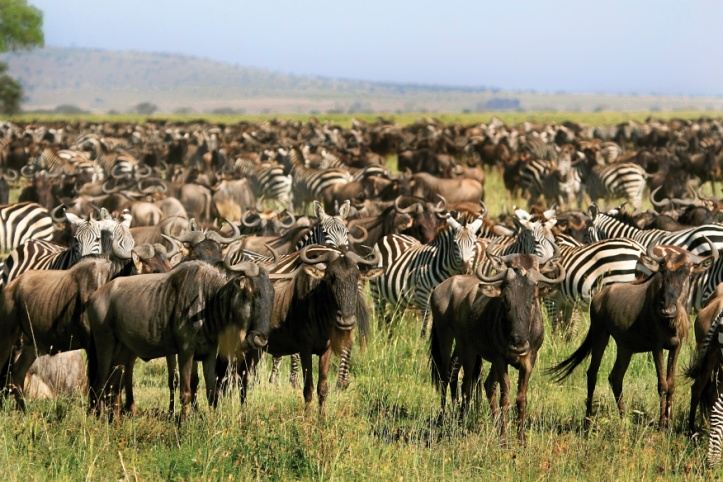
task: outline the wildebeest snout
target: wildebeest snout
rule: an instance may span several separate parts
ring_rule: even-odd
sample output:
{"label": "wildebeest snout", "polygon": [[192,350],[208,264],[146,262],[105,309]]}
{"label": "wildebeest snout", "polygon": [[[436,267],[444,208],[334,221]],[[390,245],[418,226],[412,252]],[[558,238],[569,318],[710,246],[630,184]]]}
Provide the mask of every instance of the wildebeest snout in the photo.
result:
{"label": "wildebeest snout", "polygon": [[262,349],[267,345],[268,341],[268,337],[260,332],[255,331],[251,331],[247,334],[246,339],[247,343],[257,349]]}
{"label": "wildebeest snout", "polygon": [[342,316],[341,312],[337,312],[337,316],[336,321],[337,327],[342,330],[350,330],[354,328],[357,319],[356,315],[352,315]]}

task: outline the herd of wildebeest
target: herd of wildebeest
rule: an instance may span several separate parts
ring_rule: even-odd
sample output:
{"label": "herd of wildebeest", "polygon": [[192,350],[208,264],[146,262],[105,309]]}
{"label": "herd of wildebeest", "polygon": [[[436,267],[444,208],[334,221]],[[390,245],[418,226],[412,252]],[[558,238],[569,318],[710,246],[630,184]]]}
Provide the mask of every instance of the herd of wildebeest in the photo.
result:
{"label": "herd of wildebeest", "polygon": [[[498,120],[472,125],[450,124],[427,118],[403,127],[382,119],[344,127],[315,120],[225,124],[194,122],[0,124],[0,249],[7,253],[0,278],[0,384],[22,410],[30,393],[51,396],[82,389],[93,413],[115,417],[134,412],[133,371],[135,360],[167,359],[170,413],[179,387],[183,418],[196,403],[200,361],[209,405],[216,406],[219,394],[238,390],[243,402],[250,377],[264,351],[273,356],[271,377],[276,379],[282,357],[290,356],[292,384],[301,372],[307,409],[313,397],[312,355],[319,356],[317,394],[322,414],[332,354],[338,355],[337,388],[344,389],[350,381],[353,340],[364,342],[373,318],[393,334],[401,314],[409,308],[419,314],[422,335],[429,339],[431,378],[439,393],[443,418],[448,399],[464,415],[483,387],[502,440],[506,437],[509,390],[508,365],[520,371],[516,398],[518,438],[525,440],[527,386],[544,336],[543,311],[549,317],[554,336],[570,336],[574,308],[589,309],[589,328],[580,347],[546,374],[561,381],[589,356],[585,421],[591,421],[597,372],[611,336],[618,349],[609,381],[620,412],[624,411],[623,379],[633,353],[651,352],[657,373],[661,428],[670,424],[679,353],[692,327],[698,347],[686,374],[692,379],[689,431],[696,434],[698,405],[710,424],[708,463],[718,461],[723,433],[723,399],[717,386],[723,354],[723,228],[719,192],[723,166],[723,120],[700,118],[588,127],[572,123],[506,125]],[[497,171],[510,200],[524,198],[529,204],[492,216],[485,206],[485,176]],[[7,203],[12,188],[20,190],[17,202]],[[490,363],[482,382],[482,359]]]}

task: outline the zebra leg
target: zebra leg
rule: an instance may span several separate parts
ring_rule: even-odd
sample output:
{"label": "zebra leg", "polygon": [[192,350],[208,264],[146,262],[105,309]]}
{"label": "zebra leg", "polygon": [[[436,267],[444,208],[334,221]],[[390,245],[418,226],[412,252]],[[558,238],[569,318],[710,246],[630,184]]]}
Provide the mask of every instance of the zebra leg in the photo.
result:
{"label": "zebra leg", "polygon": [[710,468],[717,466],[719,464],[721,456],[721,440],[723,437],[723,393],[718,398],[711,410],[709,438],[706,460],[706,465]]}
{"label": "zebra leg", "polygon": [[337,388],[341,390],[345,390],[349,384],[349,372],[350,362],[352,347],[350,346],[343,349],[340,356],[339,368],[338,372],[337,381]]}
{"label": "zebra leg", "polygon": [[273,356],[272,367],[269,379],[269,383],[273,384],[277,383],[279,368],[282,358],[281,356]]}
{"label": "zebra leg", "polygon": [[295,389],[299,387],[298,376],[300,368],[301,362],[300,354],[296,353],[291,355],[291,361],[289,381],[292,387]]}

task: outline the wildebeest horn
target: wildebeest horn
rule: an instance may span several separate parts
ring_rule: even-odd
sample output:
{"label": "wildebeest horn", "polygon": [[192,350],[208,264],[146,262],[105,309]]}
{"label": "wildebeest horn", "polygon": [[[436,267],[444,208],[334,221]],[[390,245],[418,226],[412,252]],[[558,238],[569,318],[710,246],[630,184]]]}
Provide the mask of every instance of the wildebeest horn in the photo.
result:
{"label": "wildebeest horn", "polygon": [[34,174],[34,167],[31,165],[27,164],[22,167],[20,172],[22,176],[28,178],[32,178]]}
{"label": "wildebeest horn", "polygon": [[132,250],[137,256],[143,260],[149,260],[155,256],[155,250],[152,244],[143,244],[141,245],[135,246]]}
{"label": "wildebeest horn", "polygon": [[6,181],[12,182],[16,181],[19,177],[20,175],[17,170],[9,168],[7,169],[6,169],[3,175]]}
{"label": "wildebeest horn", "polygon": [[331,261],[339,257],[341,253],[337,251],[327,248],[319,255],[314,257],[309,257],[308,253],[309,249],[314,248],[323,248],[322,246],[316,245],[308,245],[303,248],[299,253],[299,257],[301,261],[307,264],[315,264],[327,262]]}
{"label": "wildebeest horn", "polygon": [[356,253],[357,252],[350,251],[345,254],[345,256],[357,264],[357,265],[362,264],[370,266],[377,266],[381,258],[380,253],[376,250],[374,250],[372,258],[368,259],[365,259]]}
{"label": "wildebeest horn", "polygon": [[495,269],[500,270],[504,270],[506,267],[503,260],[497,255],[493,253],[490,249],[496,244],[496,242],[492,242],[487,245],[485,249],[485,253],[487,257],[490,261]]}
{"label": "wildebeest horn", "polygon": [[710,246],[711,248],[711,254],[714,263],[718,261],[719,257],[719,252],[716,246],[709,238],[704,236],[705,237],[703,237]]}
{"label": "wildebeest horn", "polygon": [[175,240],[169,236],[164,234],[160,234],[171,246],[172,247],[170,251],[166,250],[166,259],[170,259],[174,256],[179,252],[178,245],[177,245]]}
{"label": "wildebeest horn", "polygon": [[[57,206],[51,211],[51,216],[54,222],[59,223],[63,223],[66,221],[66,217],[64,213],[66,208],[65,204],[61,204]],[[58,215],[59,210],[63,213],[62,215]]]}
{"label": "wildebeest horn", "polygon": [[440,213],[447,210],[446,209],[447,202],[445,198],[445,197],[440,194],[436,194],[440,200],[433,208],[432,210],[437,213]]}
{"label": "wildebeest horn", "polygon": [[224,260],[224,266],[229,270],[235,272],[239,272],[243,274],[248,277],[257,277],[260,271],[259,266],[254,263],[250,261],[242,261],[234,265],[230,264],[231,251]]}
{"label": "wildebeest horn", "polygon": [[211,231],[206,234],[206,238],[216,242],[220,244],[228,244],[241,238],[241,234],[238,227],[233,223],[226,219],[224,221],[232,227],[233,231],[233,235],[230,237],[223,237],[219,232]]}
{"label": "wildebeest horn", "polygon": [[188,243],[194,246],[199,243],[206,239],[206,237],[203,232],[194,230],[192,230],[181,234],[174,238],[182,243]]}
{"label": "wildebeest horn", "polygon": [[492,276],[486,276],[483,271],[483,263],[479,263],[476,269],[475,273],[478,279],[484,283],[489,284],[494,284],[498,283],[503,280],[506,276],[507,272],[507,267],[504,265],[498,269],[498,273]]}
{"label": "wildebeest horn", "polygon": [[553,264],[559,271],[559,275],[555,278],[550,278],[548,277],[540,271],[536,271],[536,277],[537,281],[543,282],[549,284],[556,284],[561,282],[565,279],[566,275],[566,271],[564,267],[558,262],[554,262]]}
{"label": "wildebeest horn", "polygon": [[111,180],[107,180],[102,184],[101,188],[104,194],[112,194],[117,192],[121,189],[118,187],[113,187],[115,188],[108,187],[108,184],[111,183]]}
{"label": "wildebeest horn", "polygon": [[402,196],[400,196],[395,199],[394,204],[396,211],[400,212],[401,213],[411,213],[415,211],[420,204],[421,203],[417,202],[411,204],[405,208],[400,207],[400,201],[402,198]]}
{"label": "wildebeest horn", "polygon": [[654,250],[656,246],[651,244],[647,247],[646,251],[646,255],[657,263],[661,263],[664,259],[664,256],[658,256],[654,254]]}
{"label": "wildebeest horn", "polygon": [[[261,224],[262,220],[258,213],[253,211],[249,210],[242,216],[241,221],[243,225],[250,228],[255,227]],[[254,216],[257,218],[255,222],[251,222],[247,219]]]}
{"label": "wildebeest horn", "polygon": [[276,266],[279,262],[281,257],[277,250],[272,246],[268,243],[264,243],[264,247],[270,252],[273,258],[273,262]]}
{"label": "wildebeest horn", "polygon": [[353,243],[360,243],[365,241],[368,237],[368,232],[366,228],[363,227],[365,226],[359,225],[354,225],[351,229],[355,228],[361,231],[361,235],[360,237],[356,237],[351,234],[351,230],[349,230],[348,237],[349,240]]}
{"label": "wildebeest horn", "polygon": [[138,164],[135,170],[135,173],[137,177],[144,178],[150,176],[152,173],[152,169],[151,167],[146,165],[147,164]]}
{"label": "wildebeest horn", "polygon": [[286,209],[284,211],[287,215],[286,217],[291,221],[285,222],[283,222],[281,217],[279,217],[279,224],[284,228],[289,228],[293,226],[295,224],[296,220],[295,215],[290,211]]}
{"label": "wildebeest horn", "polygon": [[661,190],[663,186],[661,185],[653,190],[650,194],[650,201],[652,205],[656,207],[663,208],[669,205],[672,202],[668,199],[665,199],[661,201],[656,201],[655,198],[656,194]]}
{"label": "wildebeest horn", "polygon": [[486,216],[487,212],[488,214],[488,209],[484,201],[479,200],[481,201],[479,203],[482,209],[480,216]]}
{"label": "wildebeest horn", "polygon": [[115,164],[111,169],[111,170],[110,174],[112,178],[117,179],[124,179],[128,177],[128,175],[129,174],[119,175],[118,171],[122,166],[118,164]]}

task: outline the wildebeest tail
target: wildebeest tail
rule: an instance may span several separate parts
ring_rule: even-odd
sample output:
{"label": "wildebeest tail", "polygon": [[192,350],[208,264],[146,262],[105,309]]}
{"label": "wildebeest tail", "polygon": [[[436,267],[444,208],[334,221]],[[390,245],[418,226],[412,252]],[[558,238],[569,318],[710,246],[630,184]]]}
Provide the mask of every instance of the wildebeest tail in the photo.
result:
{"label": "wildebeest tail", "polygon": [[686,376],[692,379],[696,379],[701,373],[705,365],[705,361],[710,350],[718,348],[718,343],[715,343],[713,339],[723,318],[723,311],[722,311],[716,315],[707,333],[690,366],[685,371]]}
{"label": "wildebeest tail", "polygon": [[558,364],[548,369],[547,373],[552,376],[554,381],[561,382],[571,375],[575,368],[583,362],[591,353],[594,341],[599,334],[600,329],[591,320],[591,326],[584,340],[578,349],[573,352],[569,357]]}

